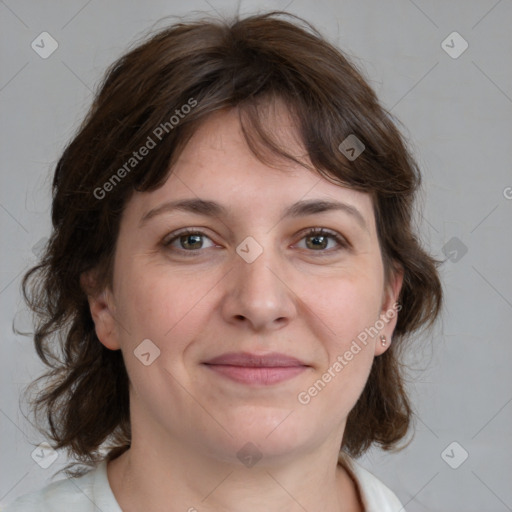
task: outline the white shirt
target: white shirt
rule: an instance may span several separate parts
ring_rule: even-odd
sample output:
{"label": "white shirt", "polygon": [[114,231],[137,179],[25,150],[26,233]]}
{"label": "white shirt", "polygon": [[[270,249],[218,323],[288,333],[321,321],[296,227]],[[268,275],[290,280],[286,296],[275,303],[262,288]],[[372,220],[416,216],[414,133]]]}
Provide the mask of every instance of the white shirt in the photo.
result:
{"label": "white shirt", "polygon": [[[80,477],[64,479],[54,482],[39,490],[20,497],[0,512],[98,512],[122,512],[109,484],[107,476],[107,464],[104,460],[94,468]],[[357,483],[363,502],[365,512],[405,512],[404,508],[394,493],[381,482],[378,478],[354,461],[350,460],[348,469]]]}

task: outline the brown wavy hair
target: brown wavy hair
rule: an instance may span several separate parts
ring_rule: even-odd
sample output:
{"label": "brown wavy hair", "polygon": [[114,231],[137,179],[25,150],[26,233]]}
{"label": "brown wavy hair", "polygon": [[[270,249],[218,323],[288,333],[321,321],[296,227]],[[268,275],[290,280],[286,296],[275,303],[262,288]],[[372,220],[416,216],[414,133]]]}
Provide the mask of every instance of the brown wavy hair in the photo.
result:
{"label": "brown wavy hair", "polygon": [[[276,11],[249,17],[220,20],[207,18],[177,22],[151,35],[111,65],[96,93],[91,109],[57,163],[52,184],[52,233],[40,261],[23,276],[22,292],[36,319],[34,341],[37,354],[50,369],[28,387],[44,384],[31,403],[39,428],[56,449],[65,448],[74,459],[86,465],[117,457],[131,446],[128,377],[120,350],[111,351],[98,341],[81,277],[93,270],[98,290],[112,284],[112,263],[123,209],[134,192],[155,190],[165,182],[178,155],[200,124],[213,112],[236,107],[248,146],[265,163],[273,155],[309,166],[283,148],[265,123],[263,109],[274,100],[282,101],[289,111],[313,170],[331,181],[371,194],[386,275],[400,267],[404,274],[398,318],[391,346],[383,355],[375,358],[364,390],[348,417],[340,453],[358,457],[374,443],[393,451],[410,428],[413,412],[405,387],[402,354],[413,332],[432,325],[442,306],[442,290],[435,260],[422,248],[413,230],[414,200],[420,184],[420,172],[397,126],[399,122],[381,105],[363,75],[344,53],[330,44],[308,22],[287,13]],[[161,126],[166,126],[156,147],[127,172],[119,171]],[[363,141],[365,149],[357,159],[349,160],[338,147],[349,134]],[[168,120],[186,110],[182,105],[195,104],[175,125]]]}

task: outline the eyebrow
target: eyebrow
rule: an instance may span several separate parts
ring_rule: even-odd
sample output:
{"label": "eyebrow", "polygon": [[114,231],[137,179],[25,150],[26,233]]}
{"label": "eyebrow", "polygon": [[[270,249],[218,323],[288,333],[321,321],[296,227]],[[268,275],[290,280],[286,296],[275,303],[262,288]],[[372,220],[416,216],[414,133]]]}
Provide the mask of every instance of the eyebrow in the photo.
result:
{"label": "eyebrow", "polygon": [[[140,228],[152,218],[163,213],[170,212],[177,210],[212,217],[217,217],[228,216],[229,210],[215,201],[193,198],[166,202],[144,214],[139,223]],[[343,202],[323,200],[303,200],[286,207],[280,220],[290,217],[294,218],[332,211],[342,211],[352,216],[365,230],[367,227],[364,217],[356,207]]]}

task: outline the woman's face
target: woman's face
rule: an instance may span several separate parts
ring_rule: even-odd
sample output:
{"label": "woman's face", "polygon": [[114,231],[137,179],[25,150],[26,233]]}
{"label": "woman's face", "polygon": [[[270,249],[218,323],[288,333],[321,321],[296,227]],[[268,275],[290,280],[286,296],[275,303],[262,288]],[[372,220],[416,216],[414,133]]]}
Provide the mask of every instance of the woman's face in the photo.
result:
{"label": "woman's face", "polygon": [[[291,456],[340,445],[346,418],[363,390],[373,359],[385,350],[380,343],[380,334],[390,339],[395,322],[392,311],[402,279],[396,276],[386,285],[370,195],[333,184],[299,165],[288,162],[280,169],[271,168],[256,159],[245,144],[235,111],[212,115],[192,137],[165,184],[156,191],[135,194],[128,203],[122,217],[115,255],[113,287],[90,301],[99,340],[111,349],[121,349],[130,379],[131,417],[134,444],[138,437],[154,440],[155,450],[174,443],[225,460],[235,461],[251,449],[269,460],[274,456]],[[277,126],[296,155],[302,151],[288,135],[293,130],[284,114]]]}

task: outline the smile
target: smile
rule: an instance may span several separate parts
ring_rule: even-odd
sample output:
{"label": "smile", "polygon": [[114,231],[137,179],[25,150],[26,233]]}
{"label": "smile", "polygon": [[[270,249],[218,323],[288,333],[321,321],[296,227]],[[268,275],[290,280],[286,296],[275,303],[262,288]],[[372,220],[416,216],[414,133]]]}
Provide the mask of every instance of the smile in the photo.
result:
{"label": "smile", "polygon": [[270,385],[279,383],[293,378],[306,370],[310,366],[294,358],[278,353],[263,355],[258,355],[246,353],[227,353],[203,363],[208,369],[224,377],[236,382],[248,385]]}

